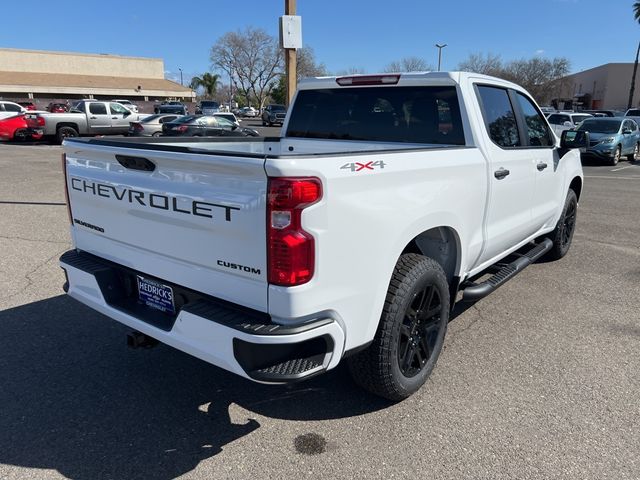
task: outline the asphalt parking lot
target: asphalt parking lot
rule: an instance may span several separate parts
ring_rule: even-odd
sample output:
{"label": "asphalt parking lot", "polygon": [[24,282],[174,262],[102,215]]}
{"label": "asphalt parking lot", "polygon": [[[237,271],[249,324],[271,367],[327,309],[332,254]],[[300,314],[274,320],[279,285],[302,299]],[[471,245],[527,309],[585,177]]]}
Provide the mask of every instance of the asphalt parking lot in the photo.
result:
{"label": "asphalt parking lot", "polygon": [[276,387],[253,384],[163,345],[149,351],[127,350],[125,343],[126,328],[65,297],[61,288],[65,278],[56,260],[69,246],[68,223],[60,167],[60,147],[45,145],[0,145],[0,479],[36,478],[109,479],[315,478],[562,479],[640,479],[640,189],[640,164],[621,163],[615,167],[585,163],[585,188],[579,207],[578,227],[570,253],[560,262],[535,264],[493,294],[467,309],[458,308],[450,325],[443,354],[425,388],[401,404],[390,404],[364,393],[353,385],[344,367],[297,385]]}

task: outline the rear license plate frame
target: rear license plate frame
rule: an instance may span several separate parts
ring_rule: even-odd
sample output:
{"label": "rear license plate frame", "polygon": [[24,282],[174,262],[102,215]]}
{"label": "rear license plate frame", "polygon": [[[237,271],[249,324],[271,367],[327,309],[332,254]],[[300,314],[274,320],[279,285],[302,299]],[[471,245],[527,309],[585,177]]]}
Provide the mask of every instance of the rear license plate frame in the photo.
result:
{"label": "rear license plate frame", "polygon": [[148,307],[169,315],[175,315],[175,297],[172,287],[152,279],[147,278],[141,275],[136,275],[138,291],[138,300]]}

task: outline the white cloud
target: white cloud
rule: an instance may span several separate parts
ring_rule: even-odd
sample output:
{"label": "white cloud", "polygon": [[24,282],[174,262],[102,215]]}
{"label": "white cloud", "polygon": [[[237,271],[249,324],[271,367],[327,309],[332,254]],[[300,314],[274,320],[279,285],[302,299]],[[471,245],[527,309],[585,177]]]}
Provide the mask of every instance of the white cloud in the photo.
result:
{"label": "white cloud", "polygon": [[535,51],[535,55],[541,56],[542,55],[546,52],[545,51],[544,49],[539,49]]}

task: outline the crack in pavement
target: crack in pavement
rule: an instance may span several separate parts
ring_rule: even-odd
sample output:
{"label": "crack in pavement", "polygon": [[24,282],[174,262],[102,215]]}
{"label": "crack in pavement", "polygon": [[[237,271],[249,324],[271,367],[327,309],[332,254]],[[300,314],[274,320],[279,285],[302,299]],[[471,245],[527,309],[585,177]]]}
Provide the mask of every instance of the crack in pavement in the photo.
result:
{"label": "crack in pavement", "polygon": [[27,279],[27,284],[16,292],[10,295],[6,296],[0,296],[0,300],[7,300],[12,298],[24,292],[36,283],[31,277],[33,275],[39,270],[64,252],[66,248],[57,252],[39,264],[33,269],[25,274],[23,278]]}
{"label": "crack in pavement", "polygon": [[0,239],[15,240],[19,240],[26,241],[43,243],[60,244],[65,244],[70,246],[70,242],[68,241],[45,240],[43,239],[35,239],[17,236],[10,236],[0,235]]}

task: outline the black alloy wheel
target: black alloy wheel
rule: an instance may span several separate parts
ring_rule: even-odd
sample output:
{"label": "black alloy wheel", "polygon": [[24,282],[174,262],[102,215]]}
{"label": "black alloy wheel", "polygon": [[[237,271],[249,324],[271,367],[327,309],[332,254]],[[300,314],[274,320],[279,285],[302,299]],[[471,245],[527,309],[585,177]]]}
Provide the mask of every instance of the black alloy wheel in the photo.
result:
{"label": "black alloy wheel", "polygon": [[440,264],[431,258],[417,254],[402,254],[397,262],[391,279],[377,331],[371,344],[364,350],[348,358],[349,369],[356,383],[372,393],[394,401],[403,400],[420,389],[424,385],[435,365],[443,346],[449,317],[449,287],[446,276]]}
{"label": "black alloy wheel", "polygon": [[406,311],[400,329],[398,355],[398,360],[402,374],[408,378],[416,376],[424,368],[434,352],[436,343],[438,339],[438,333],[442,320],[442,303],[437,289],[431,283],[413,295],[413,300],[409,305]]}
{"label": "black alloy wheel", "polygon": [[557,223],[555,228],[548,236],[553,242],[553,246],[546,256],[550,260],[558,260],[565,256],[569,250],[571,245],[573,236],[576,228],[577,218],[577,194],[571,189],[569,189],[566,198],[562,213]]}

